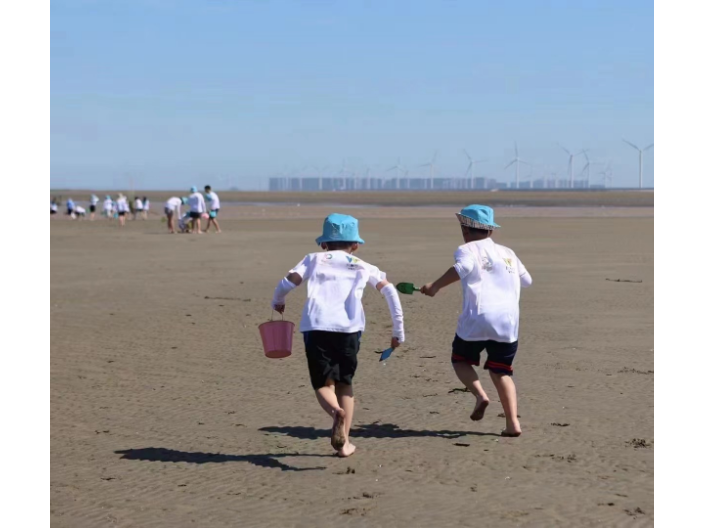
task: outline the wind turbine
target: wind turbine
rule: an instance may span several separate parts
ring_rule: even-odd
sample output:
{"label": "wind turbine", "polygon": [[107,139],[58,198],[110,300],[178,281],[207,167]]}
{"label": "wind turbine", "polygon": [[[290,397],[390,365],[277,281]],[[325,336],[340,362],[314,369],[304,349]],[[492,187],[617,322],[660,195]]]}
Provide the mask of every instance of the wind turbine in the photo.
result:
{"label": "wind turbine", "polygon": [[588,155],[588,151],[584,148],[579,154],[583,154],[586,160],[586,163],[581,173],[582,175],[586,170],[587,177],[586,188],[588,189],[590,186],[590,170],[591,162]]}
{"label": "wind turbine", "polygon": [[514,142],[515,152],[515,158],[509,163],[504,167],[504,170],[508,169],[511,166],[515,164],[515,168],[516,188],[517,190],[519,188],[520,178],[520,164],[523,163],[527,165],[531,165],[529,163],[521,159],[520,160],[517,144],[518,143]]}
{"label": "wind turbine", "polygon": [[609,161],[606,165],[604,170],[598,173],[603,176],[603,182],[604,188],[607,188],[607,182],[610,182],[612,178],[611,173],[611,160],[609,160]]}
{"label": "wind turbine", "polygon": [[435,164],[437,157],[438,151],[436,150],[433,157],[431,161],[427,163],[419,165],[418,167],[430,167],[430,189],[432,190],[434,187],[434,172]]}
{"label": "wind turbine", "polygon": [[570,177],[570,188],[574,188],[574,179],[573,164],[575,155],[566,148],[560,144],[558,142],[558,144],[569,156],[569,160],[568,164]]}
{"label": "wind turbine", "polygon": [[462,149],[468,159],[469,163],[467,169],[465,173],[465,179],[469,175],[471,180],[470,184],[470,188],[474,190],[474,170],[473,168],[475,163],[481,163],[487,160],[479,160],[475,161],[469,154],[466,150]]}
{"label": "wind turbine", "polygon": [[643,152],[650,150],[655,144],[650,144],[650,145],[642,149],[630,142],[625,139],[622,140],[635,149],[639,152],[639,188],[642,189],[643,187]]}
{"label": "wind turbine", "polygon": [[402,164],[401,166],[401,161],[399,156],[396,164],[387,170],[386,172],[394,171],[395,169],[396,175],[395,186],[397,190],[398,189],[400,188],[400,172],[403,168]]}

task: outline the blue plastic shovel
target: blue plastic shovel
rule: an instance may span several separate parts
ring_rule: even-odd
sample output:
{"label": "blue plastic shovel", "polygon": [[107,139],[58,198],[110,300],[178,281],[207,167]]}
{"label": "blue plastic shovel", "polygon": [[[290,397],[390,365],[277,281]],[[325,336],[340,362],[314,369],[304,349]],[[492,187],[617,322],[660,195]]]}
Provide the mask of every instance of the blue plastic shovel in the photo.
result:
{"label": "blue plastic shovel", "polygon": [[394,348],[389,348],[381,352],[379,361],[382,362],[386,360],[390,357],[394,350]]}

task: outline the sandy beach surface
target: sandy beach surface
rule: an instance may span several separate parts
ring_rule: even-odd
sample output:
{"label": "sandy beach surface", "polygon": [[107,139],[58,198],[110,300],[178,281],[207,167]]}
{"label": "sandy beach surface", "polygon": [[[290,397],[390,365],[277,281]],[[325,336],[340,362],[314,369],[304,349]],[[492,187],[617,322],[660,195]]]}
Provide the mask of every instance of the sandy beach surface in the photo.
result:
{"label": "sandy beach surface", "polygon": [[[462,293],[458,285],[434,297],[403,296],[408,341],[384,366],[375,352],[388,346],[391,322],[384,299],[371,289],[364,295],[367,320],[355,386],[357,407],[352,435],[359,451],[349,459],[334,458],[329,443],[329,420],[318,407],[309,384],[301,335],[297,333],[292,357],[276,361],[263,356],[257,325],[271,318],[269,303],[276,282],[314,246],[324,216],[333,209],[322,205],[248,206],[222,210],[222,235],[169,235],[159,217],[118,228],[116,222],[51,219],[51,518],[53,527],[264,527],[653,526],[653,208],[498,208],[496,240],[513,248],[534,276],[534,286],[522,292],[520,346],[514,366],[524,435],[516,439],[500,438],[502,409],[486,371],[480,375],[492,400],[483,422],[469,421],[474,398],[462,391],[448,360]],[[462,236],[450,208],[349,208],[359,219],[366,244],[357,255],[387,271],[390,280],[422,283],[435,279],[449,267]],[[298,324],[304,291],[291,293],[286,316]]]}

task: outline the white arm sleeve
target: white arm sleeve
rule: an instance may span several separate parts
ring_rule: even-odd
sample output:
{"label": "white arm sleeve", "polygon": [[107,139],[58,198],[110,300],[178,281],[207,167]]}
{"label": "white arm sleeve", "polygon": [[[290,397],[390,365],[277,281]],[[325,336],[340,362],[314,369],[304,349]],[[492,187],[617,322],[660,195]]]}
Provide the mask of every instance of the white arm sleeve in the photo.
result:
{"label": "white arm sleeve", "polygon": [[518,268],[520,280],[521,287],[528,287],[532,285],[532,277],[528,271],[520,260],[518,260]]}
{"label": "white arm sleeve", "polygon": [[283,278],[277,286],[275,290],[271,305],[273,309],[277,305],[285,304],[285,296],[297,286],[286,278]]}
{"label": "white arm sleeve", "polygon": [[396,337],[400,343],[405,341],[404,323],[402,306],[397,292],[393,284],[389,283],[380,290],[380,292],[385,298],[390,311],[393,327],[393,337]]}

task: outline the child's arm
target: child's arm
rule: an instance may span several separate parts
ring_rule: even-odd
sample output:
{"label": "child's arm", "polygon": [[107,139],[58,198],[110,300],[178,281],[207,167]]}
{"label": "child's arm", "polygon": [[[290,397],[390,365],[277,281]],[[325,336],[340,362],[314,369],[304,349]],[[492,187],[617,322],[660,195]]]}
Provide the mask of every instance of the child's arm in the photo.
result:
{"label": "child's arm", "polygon": [[391,315],[393,328],[393,333],[391,341],[391,347],[396,348],[405,341],[404,321],[402,308],[398,294],[393,284],[384,279],[380,281],[376,284],[376,288],[385,298]]}
{"label": "child's arm", "polygon": [[518,260],[518,268],[520,280],[521,287],[528,287],[532,285],[532,277],[519,258]]}
{"label": "child's arm", "polygon": [[287,294],[298,286],[309,277],[311,270],[311,256],[308,255],[282,279],[275,289],[274,295],[271,304],[272,308],[278,312],[283,314],[285,309],[285,298]]}
{"label": "child's arm", "polygon": [[285,296],[302,283],[302,278],[299,274],[294,272],[295,273],[290,273],[284,278],[280,282],[275,290],[272,302],[272,308],[278,312],[283,314],[285,309]]}
{"label": "child's arm", "polygon": [[443,288],[467,276],[475,270],[476,266],[476,261],[472,253],[462,246],[460,246],[455,253],[455,265],[447,270],[442,276],[435,281],[427,284],[421,287],[421,293],[433,297]]}
{"label": "child's arm", "polygon": [[431,297],[435,296],[439,291],[441,289],[451,284],[460,280],[460,277],[455,267],[451,267],[439,278],[435,281],[427,284],[421,287],[421,293]]}

